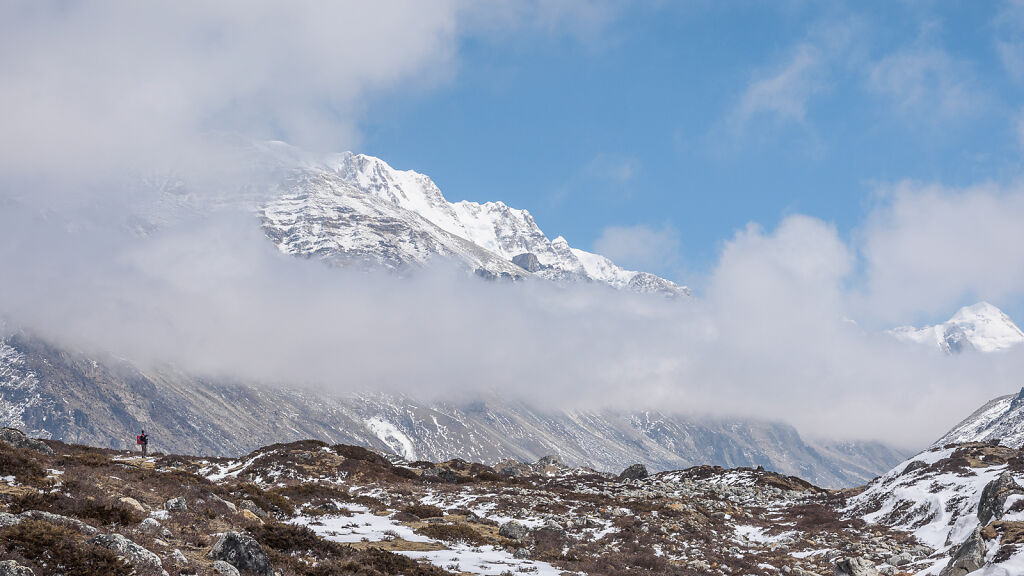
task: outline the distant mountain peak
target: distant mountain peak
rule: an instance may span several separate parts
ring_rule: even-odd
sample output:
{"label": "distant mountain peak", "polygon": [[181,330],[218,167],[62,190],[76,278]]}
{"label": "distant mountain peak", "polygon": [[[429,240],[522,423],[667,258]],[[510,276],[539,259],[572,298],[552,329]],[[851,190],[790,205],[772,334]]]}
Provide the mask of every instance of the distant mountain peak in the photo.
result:
{"label": "distant mountain peak", "polygon": [[460,262],[484,278],[518,278],[534,276],[550,280],[598,282],[619,289],[690,297],[690,290],[656,275],[620,268],[605,257],[572,248],[562,235],[550,241],[527,210],[512,208],[501,201],[481,203],[468,201],[448,202],[429,176],[410,170],[396,170],[379,158],[348,152],[318,158],[278,142],[261,147],[283,166],[292,166],[281,193],[263,206],[263,223],[265,231],[284,253],[324,259],[342,265],[361,263],[396,269],[426,265],[434,257],[444,257]]}
{"label": "distant mountain peak", "polygon": [[984,352],[992,352],[1011,348],[1024,342],[1024,332],[1003,312],[998,307],[984,301],[960,308],[948,322],[923,328],[903,327],[895,329],[892,333],[902,340],[934,345],[944,352],[952,354],[973,350]]}

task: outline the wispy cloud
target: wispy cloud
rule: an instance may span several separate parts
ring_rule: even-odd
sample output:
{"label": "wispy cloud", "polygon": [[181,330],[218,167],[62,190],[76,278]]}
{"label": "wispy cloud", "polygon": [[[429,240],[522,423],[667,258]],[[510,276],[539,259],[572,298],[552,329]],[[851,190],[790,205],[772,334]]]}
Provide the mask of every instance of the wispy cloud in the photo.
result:
{"label": "wispy cloud", "polygon": [[601,234],[593,243],[593,251],[611,259],[619,265],[636,270],[664,270],[677,266],[680,258],[680,234],[672,225],[665,225],[659,228],[643,225],[634,226],[612,226],[604,228]]}
{"label": "wispy cloud", "polygon": [[867,87],[871,91],[890,100],[898,112],[914,120],[924,120],[931,122],[961,118],[980,109],[987,99],[985,92],[977,83],[971,61],[953,56],[941,44],[939,38],[941,30],[936,23],[924,25],[919,36],[912,44],[888,54],[870,64],[867,70]]}
{"label": "wispy cloud", "polygon": [[742,129],[753,119],[760,115],[766,115],[777,120],[803,122],[810,99],[825,88],[827,83],[824,73],[823,55],[819,49],[809,44],[801,44],[794,49],[789,57],[780,66],[758,74],[750,82],[730,116],[730,122],[734,129]]}

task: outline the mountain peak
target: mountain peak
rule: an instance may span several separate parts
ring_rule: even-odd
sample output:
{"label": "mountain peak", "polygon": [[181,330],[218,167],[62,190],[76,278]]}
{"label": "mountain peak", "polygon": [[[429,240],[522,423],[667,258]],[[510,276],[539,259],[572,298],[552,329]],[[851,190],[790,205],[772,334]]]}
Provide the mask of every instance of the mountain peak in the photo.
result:
{"label": "mountain peak", "polygon": [[972,349],[984,352],[991,352],[1011,348],[1024,342],[1024,332],[1003,312],[997,307],[984,301],[960,308],[948,322],[918,329],[913,327],[901,327],[892,331],[896,336],[904,340],[937,345],[943,352],[954,353]]}
{"label": "mountain peak", "polygon": [[[482,277],[521,277],[529,275],[556,281],[595,281],[619,289],[689,296],[689,290],[654,275],[622,269],[603,257],[574,250],[561,235],[550,241],[527,210],[511,208],[500,200],[482,203],[467,201],[449,203],[429,176],[410,170],[400,172],[376,157],[348,152],[322,157],[319,163],[295,148],[277,143],[263,147],[285,164],[292,160],[295,171],[284,187],[287,193],[263,207],[264,230],[285,253],[320,257],[339,264],[369,263],[394,269],[425,265],[431,258],[442,257],[460,261]],[[532,272],[517,266],[512,259],[531,253],[537,262]]]}

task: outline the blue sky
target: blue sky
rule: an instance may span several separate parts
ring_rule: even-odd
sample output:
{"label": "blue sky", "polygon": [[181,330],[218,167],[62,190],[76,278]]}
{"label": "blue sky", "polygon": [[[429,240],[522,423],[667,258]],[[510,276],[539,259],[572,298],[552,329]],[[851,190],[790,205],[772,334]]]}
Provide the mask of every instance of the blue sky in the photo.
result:
{"label": "blue sky", "polygon": [[723,242],[750,221],[772,228],[787,214],[804,213],[835,223],[842,237],[850,239],[877,202],[876,188],[905,179],[963,187],[985,181],[1010,182],[1021,175],[1022,20],[1011,5],[973,2],[777,3],[695,3],[652,3],[606,14],[601,24],[578,33],[526,27],[496,38],[473,34],[460,39],[456,72],[432,90],[413,90],[371,100],[361,122],[362,151],[431,175],[450,199],[498,200],[530,210],[549,236],[563,235],[580,248],[597,248],[605,228],[645,226],[669,239],[657,245],[664,256],[653,271],[690,283],[713,267]]}

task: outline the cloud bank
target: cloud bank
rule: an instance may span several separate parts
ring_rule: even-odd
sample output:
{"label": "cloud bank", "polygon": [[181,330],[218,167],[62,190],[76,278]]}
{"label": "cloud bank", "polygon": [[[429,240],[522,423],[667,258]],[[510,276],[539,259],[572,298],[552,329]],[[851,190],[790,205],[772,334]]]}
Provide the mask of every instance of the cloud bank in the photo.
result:
{"label": "cloud bank", "polygon": [[[1024,188],[984,186],[959,190],[905,183],[891,189],[852,241],[821,220],[796,214],[769,228],[752,224],[724,242],[720,259],[708,277],[692,283],[708,287],[697,302],[676,302],[585,286],[483,283],[440,263],[408,277],[336,269],[279,254],[262,234],[252,208],[276,175],[244,153],[237,141],[276,136],[310,148],[345,148],[358,144],[359,107],[376,93],[428,89],[457,71],[457,45],[476,26],[550,26],[568,19],[566,7],[577,6],[588,30],[609,18],[605,5],[580,2],[551,11],[503,4],[492,14],[457,3],[320,4],[226,3],[214,6],[187,2],[156,4],[37,2],[0,6],[0,258],[0,316],[78,349],[115,354],[143,364],[171,362],[193,372],[275,385],[312,385],[338,392],[379,388],[442,397],[492,389],[554,406],[651,408],[786,420],[811,434],[845,438],[876,438],[913,447],[928,443],[985,399],[1016,390],[1024,352],[953,358],[892,340],[878,329],[921,316],[948,315],[963,298],[1019,298],[1024,292],[1019,268]],[[813,52],[756,84],[767,100],[749,109],[800,119],[815,88],[802,80],[817,67]],[[628,259],[650,257],[633,242],[637,229],[612,238]]]}

